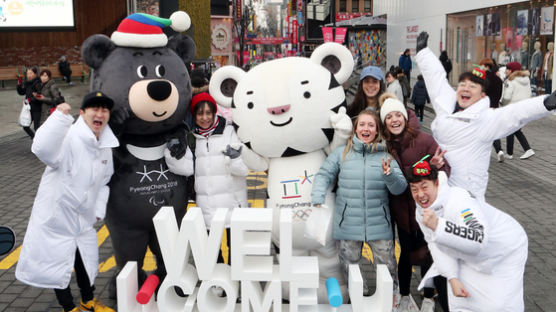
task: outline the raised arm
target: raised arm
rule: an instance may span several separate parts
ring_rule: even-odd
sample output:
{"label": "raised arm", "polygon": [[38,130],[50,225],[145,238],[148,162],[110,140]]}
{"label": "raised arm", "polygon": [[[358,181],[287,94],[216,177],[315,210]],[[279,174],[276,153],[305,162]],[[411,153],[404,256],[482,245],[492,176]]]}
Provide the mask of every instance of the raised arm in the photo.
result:
{"label": "raised arm", "polygon": [[483,139],[490,141],[497,139],[503,138],[523,127],[528,123],[535,120],[551,115],[554,112],[548,109],[552,108],[552,110],[556,108],[556,92],[549,96],[540,96],[523,100],[488,112],[488,120],[484,123],[485,127],[483,134]]}
{"label": "raised arm", "polygon": [[429,97],[436,114],[450,114],[454,111],[456,103],[456,92],[451,86],[446,78],[446,73],[441,63],[431,50],[427,47],[428,35],[426,32],[422,32],[417,39],[417,47],[416,62],[424,78]]}
{"label": "raised arm", "polygon": [[57,168],[63,157],[63,143],[68,131],[72,124],[74,119],[69,113],[71,108],[68,103],[61,103],[57,108],[41,127],[37,130],[31,149],[34,154],[44,163],[48,166],[53,168]]}

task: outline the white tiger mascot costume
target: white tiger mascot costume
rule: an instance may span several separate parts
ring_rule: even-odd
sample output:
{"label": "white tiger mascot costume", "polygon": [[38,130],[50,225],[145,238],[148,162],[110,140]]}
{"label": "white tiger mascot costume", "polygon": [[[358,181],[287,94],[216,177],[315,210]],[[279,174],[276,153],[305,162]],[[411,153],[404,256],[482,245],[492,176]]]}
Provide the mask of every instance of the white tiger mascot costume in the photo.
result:
{"label": "white tiger mascot costume", "polygon": [[[342,276],[336,245],[330,230],[324,247],[314,240],[304,237],[305,221],[312,210],[311,197],[312,181],[329,152],[345,144],[351,133],[352,123],[346,112],[345,92],[341,85],[350,77],[354,64],[351,52],[342,45],[335,43],[326,43],[316,48],[310,58],[290,57],[273,60],[255,66],[248,73],[235,66],[223,66],[213,74],[209,85],[210,94],[221,104],[232,109],[233,122],[239,137],[247,148],[243,148],[242,157],[251,169],[261,171],[268,170],[268,192],[267,207],[274,209],[273,241],[279,246],[279,208],[293,208],[293,256],[318,256],[320,283],[318,291],[319,302],[326,302],[326,278],[335,277],[341,284],[343,296],[347,299],[346,282]],[[333,212],[335,200],[334,195],[329,191],[325,202]],[[285,290],[283,295],[287,297],[289,292]]]}

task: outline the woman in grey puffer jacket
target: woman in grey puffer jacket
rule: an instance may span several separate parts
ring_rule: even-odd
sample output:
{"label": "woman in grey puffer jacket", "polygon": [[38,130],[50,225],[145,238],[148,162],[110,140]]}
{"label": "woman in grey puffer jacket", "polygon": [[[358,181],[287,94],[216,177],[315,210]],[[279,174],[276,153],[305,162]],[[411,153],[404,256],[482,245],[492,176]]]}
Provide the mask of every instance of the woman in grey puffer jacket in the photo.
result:
{"label": "woman in grey puffer jacket", "polygon": [[[347,281],[348,268],[349,264],[358,264],[361,258],[362,245],[365,241],[371,248],[374,258],[373,265],[386,264],[394,282],[394,293],[398,293],[398,287],[392,225],[389,209],[388,190],[393,194],[400,194],[407,188],[407,183],[396,161],[392,160],[381,141],[380,122],[376,113],[364,109],[355,120],[351,138],[346,146],[338,148],[329,155],[321,167],[314,181],[312,192],[312,203],[317,207],[323,204],[327,189],[338,179],[338,185],[335,210],[333,214],[333,238],[339,241],[339,256],[344,269],[344,273]],[[367,291],[366,280],[364,286]]]}

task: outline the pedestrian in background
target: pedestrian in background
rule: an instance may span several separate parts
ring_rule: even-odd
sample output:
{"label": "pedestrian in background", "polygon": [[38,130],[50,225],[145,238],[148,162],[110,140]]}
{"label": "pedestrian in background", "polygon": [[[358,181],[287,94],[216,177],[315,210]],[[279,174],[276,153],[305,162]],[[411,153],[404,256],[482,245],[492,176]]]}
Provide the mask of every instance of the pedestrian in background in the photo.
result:
{"label": "pedestrian in background", "polygon": [[362,110],[369,109],[377,112],[379,106],[378,101],[379,96],[386,92],[387,88],[384,79],[384,75],[381,69],[375,66],[368,66],[362,69],[360,76],[360,80],[353,100],[346,113],[352,118],[357,117]]}
{"label": "pedestrian in background", "polygon": [[[531,97],[531,88],[529,76],[531,74],[526,70],[521,70],[521,65],[517,62],[511,62],[506,65],[506,72],[505,74],[506,78],[503,85],[502,100],[502,104],[505,105],[512,104]],[[506,137],[507,150],[507,154],[505,157],[508,159],[513,159],[514,136],[516,137],[524,150],[524,154],[519,159],[528,159],[536,153],[532,150],[526,138],[520,128],[517,131]]]}
{"label": "pedestrian in background", "polygon": [[443,51],[442,51],[439,57],[439,59],[443,66],[446,73],[446,79],[450,80],[449,79],[449,74],[451,73],[452,69],[452,63],[450,59],[448,58],[447,51],[445,50]]}
{"label": "pedestrian in background", "polygon": [[[24,95],[25,97],[24,101],[26,101],[30,104],[31,119],[34,126],[34,130],[37,131],[41,124],[42,104],[39,100],[34,97],[33,93],[40,93],[41,84],[40,80],[38,76],[38,69],[35,65],[26,69],[25,81],[18,77],[18,80],[16,90],[19,95]],[[34,138],[35,133],[30,127],[23,127],[24,131],[32,138]]]}
{"label": "pedestrian in background", "polygon": [[71,75],[72,73],[70,65],[68,61],[67,60],[66,56],[62,55],[59,60],[58,64],[58,68],[63,78],[70,86],[73,84],[71,80]]}
{"label": "pedestrian in background", "polygon": [[[485,70],[486,74],[486,83],[485,81],[486,90],[485,92],[488,97],[490,101],[490,108],[498,108],[500,105],[500,99],[502,95],[502,88],[503,83],[501,79],[497,74],[498,69],[493,59],[487,58],[483,58],[478,64]],[[493,141],[493,146],[497,154],[497,158],[498,162],[504,162],[504,153],[501,147],[501,139],[497,139]]]}
{"label": "pedestrian in background", "polygon": [[411,89],[409,77],[406,76],[403,70],[399,67],[396,68],[397,73],[396,77],[400,83],[402,90],[403,96],[403,100],[401,100],[404,104],[406,107],[409,97],[410,99],[411,93]]}
{"label": "pedestrian in background", "polygon": [[[50,115],[55,109],[57,105],[62,103],[64,100],[55,82],[52,78],[52,72],[48,69],[44,69],[40,71],[41,88],[39,93],[33,93],[34,97],[38,100],[43,103],[43,115]],[[40,121],[44,121],[47,118],[43,117]]]}
{"label": "pedestrian in background", "polygon": [[[112,148],[119,146],[118,141],[107,125],[114,102],[100,92],[92,92],[84,97],[78,120],[73,124],[74,119],[70,114],[71,106],[66,103],[59,104],[56,110],[36,134],[31,151],[46,165],[34,203],[15,274],[18,280],[31,286],[45,288],[54,288],[57,299],[64,311],[78,312],[82,311],[113,312],[114,310],[105,306],[94,297],[94,281],[98,271],[99,259],[97,236],[93,225],[104,217],[109,193],[108,183],[113,173]],[[70,286],[71,276],[74,269],[81,294],[81,305],[78,309],[74,304]]]}
{"label": "pedestrian in background", "polygon": [[415,107],[415,112],[421,124],[423,122],[424,112],[424,108],[426,103],[430,103],[430,99],[427,91],[423,76],[421,74],[418,75],[416,84],[414,85],[411,100]]}
{"label": "pedestrian in background", "polygon": [[[432,157],[431,161],[435,166],[449,175],[451,166],[443,159],[443,154],[435,140],[431,135],[421,131],[408,123],[408,114],[406,109],[400,101],[396,99],[390,94],[386,93],[380,97],[381,108],[380,113],[387,150],[397,162],[406,178],[413,169],[412,165],[428,154]],[[410,312],[418,309],[410,299],[410,288],[413,265],[420,266],[422,278],[432,264],[432,259],[423,235],[416,221],[415,214],[415,202],[408,187],[399,195],[390,194],[389,199],[391,215],[396,225],[401,251],[398,263],[398,274],[401,299],[397,312]],[[446,280],[439,276],[434,284],[437,290],[439,302],[444,311],[448,312]],[[421,312],[434,312],[434,287],[426,287],[424,291],[424,298],[421,308]]]}
{"label": "pedestrian in background", "polygon": [[[343,269],[344,278],[348,279],[348,267],[352,264],[359,264],[361,258],[363,243],[366,242],[372,250],[375,269],[377,264],[385,264],[390,272],[393,282],[394,299],[393,306],[397,306],[399,289],[394,251],[393,227],[388,206],[388,197],[389,191],[393,194],[400,194],[406,189],[407,183],[397,162],[387,153],[381,137],[380,119],[376,113],[370,110],[362,110],[355,120],[351,136],[346,145],[335,149],[327,158],[319,170],[314,180],[311,195],[313,204],[318,207],[325,202],[325,196],[329,187],[337,180],[336,202],[333,214],[333,238],[339,241],[339,256]],[[367,281],[364,279],[364,294],[368,293]]]}
{"label": "pedestrian in background", "polygon": [[409,81],[410,81],[410,76],[412,68],[412,63],[410,55],[410,49],[406,49],[400,57],[399,60],[399,67],[402,68],[403,72]]}
{"label": "pedestrian in background", "polygon": [[385,78],[387,83],[387,92],[394,95],[398,98],[398,100],[402,101],[404,100],[404,96],[402,88],[397,78],[397,74],[395,72],[389,71],[387,73]]}

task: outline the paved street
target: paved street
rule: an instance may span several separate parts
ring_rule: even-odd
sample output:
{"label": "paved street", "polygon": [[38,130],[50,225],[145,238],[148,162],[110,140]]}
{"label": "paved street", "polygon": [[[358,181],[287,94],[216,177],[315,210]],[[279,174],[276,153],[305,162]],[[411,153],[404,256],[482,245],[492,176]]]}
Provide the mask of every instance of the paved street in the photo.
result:
{"label": "paved street", "polygon": [[[524,227],[529,237],[529,255],[525,275],[525,297],[526,311],[556,311],[556,299],[553,288],[556,283],[556,217],[555,211],[556,185],[556,115],[542,120],[534,122],[524,128],[524,132],[536,154],[528,160],[518,160],[522,152],[520,145],[516,142],[514,159],[499,163],[492,156],[489,187],[487,193],[487,201],[516,218]],[[25,233],[33,201],[44,166],[30,151],[31,141],[16,124],[21,98],[13,96],[15,89],[0,90],[0,108],[3,112],[0,122],[0,203],[0,225],[10,226],[16,232],[17,238],[16,248],[20,247]],[[15,280],[14,275],[18,249],[10,254],[0,258],[0,311],[62,311],[56,301],[53,291],[29,287]],[[114,271],[109,260],[112,256],[110,236],[100,245],[100,260],[106,269],[100,273],[95,283],[97,288],[96,294],[107,305],[115,307],[115,302],[108,299],[107,283]],[[249,177],[250,191],[250,199],[261,198],[264,193],[264,175]],[[85,94],[86,86],[79,85],[63,89],[64,94],[74,107],[78,107],[80,95]],[[427,111],[424,129],[430,124],[432,113]],[[73,292],[77,298],[79,293],[76,284],[72,282]],[[419,302],[418,293],[413,291],[414,298]],[[101,229],[102,224],[98,224],[96,228]],[[18,105],[14,110],[11,105]],[[416,279],[413,285],[417,285]]]}

